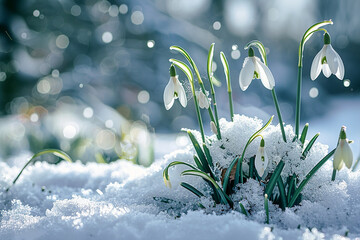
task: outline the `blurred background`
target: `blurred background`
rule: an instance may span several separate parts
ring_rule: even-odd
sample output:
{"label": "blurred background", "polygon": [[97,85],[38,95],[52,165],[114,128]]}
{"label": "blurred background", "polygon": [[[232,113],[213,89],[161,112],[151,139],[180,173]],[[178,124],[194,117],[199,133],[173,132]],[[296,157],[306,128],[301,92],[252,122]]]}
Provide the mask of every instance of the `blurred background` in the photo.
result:
{"label": "blurred background", "polygon": [[[317,0],[286,1],[234,0],[217,1],[213,0],[123,0],[54,0],[50,1],[32,0],[0,0],[0,157],[7,160],[10,156],[25,152],[35,152],[45,148],[59,148],[70,153],[73,158],[87,161],[110,162],[120,157],[148,166],[153,159],[187,143],[187,138],[179,132],[181,128],[197,128],[197,122],[189,86],[184,76],[179,72],[180,78],[188,92],[188,107],[184,110],[176,100],[172,109],[165,111],[163,100],[163,91],[169,79],[169,57],[184,60],[179,54],[172,53],[168,48],[172,45],[180,45],[188,51],[195,61],[203,78],[207,79],[206,68],[207,54],[211,43],[215,42],[214,73],[216,78],[222,82],[222,86],[215,88],[220,117],[229,118],[228,101],[225,78],[219,56],[220,50],[226,54],[231,72],[235,112],[264,119],[276,113],[270,92],[262,86],[260,81],[255,81],[245,93],[239,89],[238,76],[247,53],[242,49],[246,43],[254,39],[261,40],[267,49],[269,66],[275,78],[278,98],[285,123],[294,125],[298,45],[305,30],[315,22],[332,19],[335,24],[326,27],[332,37],[332,44],[345,63],[345,78],[341,82],[333,75],[328,79],[321,74],[315,81],[310,81],[310,68],[312,60],[323,45],[322,33],[315,34],[305,47],[304,58],[302,100],[302,124],[310,122],[309,134],[322,133],[319,141],[335,146],[340,128],[344,123],[348,128],[348,136],[355,140],[356,155],[360,140],[359,114],[360,94],[360,69],[357,65],[360,61],[360,15],[360,2],[356,0],[339,1]],[[207,130],[210,134],[208,114],[203,114]]]}

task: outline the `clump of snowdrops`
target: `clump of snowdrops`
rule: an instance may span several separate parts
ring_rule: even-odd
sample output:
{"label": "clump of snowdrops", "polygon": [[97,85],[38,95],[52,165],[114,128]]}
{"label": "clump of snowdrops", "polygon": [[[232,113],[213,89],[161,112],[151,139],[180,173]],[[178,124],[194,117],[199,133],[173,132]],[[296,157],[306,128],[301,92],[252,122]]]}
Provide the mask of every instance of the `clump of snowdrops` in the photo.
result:
{"label": "clump of snowdrops", "polygon": [[[240,202],[234,202],[231,196],[244,183],[250,179],[256,179],[264,188],[264,206],[266,213],[265,223],[269,223],[268,200],[272,202],[284,210],[300,203],[302,199],[301,192],[315,173],[333,156],[333,171],[331,180],[335,180],[336,172],[342,169],[343,165],[350,169],[353,164],[353,156],[346,136],[345,127],[341,128],[337,147],[324,156],[308,173],[299,184],[296,174],[288,175],[284,180],[281,174],[286,163],[281,159],[272,173],[266,170],[272,160],[268,158],[266,152],[266,142],[261,134],[272,122],[274,115],[259,129],[253,129],[254,133],[248,140],[241,154],[236,156],[230,163],[228,168],[219,173],[215,171],[214,162],[209,150],[212,143],[204,133],[204,126],[201,114],[201,109],[205,109],[210,117],[210,128],[218,140],[222,138],[220,128],[216,100],[214,85],[217,81],[213,74],[212,67],[214,52],[214,42],[210,47],[207,62],[207,74],[211,97],[208,97],[209,93],[206,89],[197,67],[189,53],[179,46],[171,46],[170,49],[182,54],[190,65],[177,59],[170,59],[170,78],[163,95],[165,107],[169,111],[177,98],[183,107],[188,106],[185,91],[176,73],[176,67],[185,74],[190,84],[201,135],[201,142],[199,142],[190,130],[186,131],[195,149],[194,164],[178,161],[172,162],[163,170],[163,177],[166,185],[170,187],[169,168],[178,165],[184,165],[189,168],[180,174],[184,176],[188,175],[202,177],[212,190],[210,194],[215,204],[224,204],[246,215],[250,214]],[[316,79],[322,71],[327,78],[333,73],[340,80],[344,79],[345,70],[342,60],[336,51],[332,48],[330,34],[323,27],[334,22],[330,20],[317,23],[306,30],[300,42],[299,49],[297,84],[297,94],[295,112],[295,136],[292,140],[286,138],[281,112],[275,90],[275,80],[267,64],[267,58],[265,48],[259,40],[250,41],[245,47],[248,51],[248,56],[245,60],[239,76],[239,87],[244,91],[248,88],[253,79],[260,79],[264,87],[271,91],[279,122],[283,143],[290,141],[297,142],[303,147],[301,159],[305,159],[320,134],[313,136],[305,147],[305,143],[309,124],[305,125],[300,134],[300,119],[303,55],[305,43],[317,32],[323,32],[324,45],[312,62],[310,75],[312,80]],[[231,80],[228,62],[224,53],[220,51],[220,57],[224,70],[229,98],[230,120],[233,121],[234,117]],[[246,151],[248,147],[256,138],[260,138],[260,145],[255,156],[247,160],[249,167],[245,170],[243,166]],[[185,182],[179,184],[200,198],[205,195],[202,191]],[[262,59],[256,57],[254,49],[258,49]],[[273,191],[277,185],[278,192]]]}

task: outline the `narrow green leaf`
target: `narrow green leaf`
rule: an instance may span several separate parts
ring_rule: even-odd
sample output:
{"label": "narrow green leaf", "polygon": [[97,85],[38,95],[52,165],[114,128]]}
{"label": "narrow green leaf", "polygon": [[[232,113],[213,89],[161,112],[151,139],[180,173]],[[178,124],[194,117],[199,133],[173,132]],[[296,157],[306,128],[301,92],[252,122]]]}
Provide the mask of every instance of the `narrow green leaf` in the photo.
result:
{"label": "narrow green leaf", "polygon": [[279,176],[277,181],[277,185],[279,190],[280,196],[280,206],[282,210],[286,210],[285,209],[287,205],[286,195],[285,190],[284,184],[282,179],[281,176]]}
{"label": "narrow green leaf", "polygon": [[310,124],[306,123],[303,129],[301,134],[300,141],[302,144],[303,145],[304,145],[306,137],[308,131],[308,127],[309,125]]}
{"label": "narrow green leaf", "polygon": [[297,188],[288,205],[288,207],[292,207],[297,199],[299,195],[305,186],[311,178],[320,168],[335,152],[336,149],[334,149],[329,153],[321,160],[319,162],[306,176],[304,180],[300,183],[299,187]]}
{"label": "narrow green leaf", "polygon": [[211,171],[210,167],[205,155],[200,146],[194,135],[190,132],[192,131],[187,131],[188,134],[191,141],[198,156],[201,162],[203,167],[205,170],[205,172],[210,173]]}
{"label": "narrow green leaf", "polygon": [[268,194],[266,195],[271,196],[274,188],[282,171],[284,167],[285,163],[281,160],[274,171],[265,189],[265,194]]}
{"label": "narrow green leaf", "polygon": [[175,59],[169,59],[170,62],[176,66],[181,70],[184,72],[188,79],[192,84],[193,81],[193,75],[191,70],[187,65],[187,64],[179,60]]}
{"label": "narrow green leaf", "polygon": [[305,159],[308,153],[317,139],[319,137],[320,133],[317,133],[310,141],[304,150],[302,154],[302,157],[300,158]]}
{"label": "narrow green leaf", "polygon": [[244,215],[248,217],[249,215],[245,208],[241,202],[239,202],[239,203],[241,210],[241,211]]}
{"label": "narrow green leaf", "polygon": [[187,170],[181,173],[182,176],[186,175],[190,175],[202,177],[204,179],[210,182],[215,188],[219,194],[221,198],[222,203],[231,205],[232,203],[227,200],[231,198],[227,198],[225,193],[223,191],[215,181],[214,179],[213,179],[203,172],[196,170]]}
{"label": "narrow green leaf", "polygon": [[179,161],[176,161],[172,162],[165,168],[163,172],[163,176],[164,182],[166,186],[171,187],[171,183],[170,181],[168,172],[170,167],[172,167],[176,165],[185,165],[195,170],[197,168],[192,165],[184,162]]}
{"label": "narrow green leaf", "polygon": [[213,167],[213,163],[212,158],[210,152],[205,143],[203,143],[203,147],[204,151],[207,161],[211,167]]}
{"label": "narrow green leaf", "polygon": [[193,156],[194,160],[194,161],[197,166],[200,170],[205,172],[205,171],[201,163],[196,155]]}
{"label": "narrow green leaf", "polygon": [[250,47],[257,47],[261,55],[262,59],[265,64],[266,65],[267,65],[267,61],[266,52],[264,45],[259,41],[258,40],[254,40],[250,42],[244,47],[245,50],[249,48]]}
{"label": "narrow green leaf", "polygon": [[254,156],[250,158],[249,167],[249,178],[253,178],[254,170],[255,169],[254,164],[255,157]]}
{"label": "narrow green leaf", "polygon": [[[52,154],[58,157],[71,163],[73,162],[70,156],[64,152],[60,150],[56,149],[45,149],[33,155],[30,159],[24,166],[14,180],[13,179],[12,185],[14,185],[20,176],[27,166],[31,163],[38,157],[45,154]],[[9,186],[6,191],[7,191],[11,188]]]}
{"label": "narrow green leaf", "polygon": [[360,159],[360,154],[356,161],[352,169],[353,172],[357,171],[359,169],[360,163],[359,165]]}
{"label": "narrow green leaf", "polygon": [[223,183],[223,187],[224,191],[226,191],[229,180],[230,174],[232,169],[236,163],[238,160],[239,162],[240,156],[237,156],[231,163],[227,169],[224,176]]}
{"label": "narrow green leaf", "polygon": [[202,193],[194,187],[191,185],[187,183],[183,182],[181,182],[180,185],[186,189],[193,193],[200,198],[201,197],[205,195]]}
{"label": "narrow green leaf", "polygon": [[293,173],[292,177],[289,177],[290,180],[289,181],[287,195],[287,203],[289,203],[293,194],[296,189],[296,175],[294,174]]}

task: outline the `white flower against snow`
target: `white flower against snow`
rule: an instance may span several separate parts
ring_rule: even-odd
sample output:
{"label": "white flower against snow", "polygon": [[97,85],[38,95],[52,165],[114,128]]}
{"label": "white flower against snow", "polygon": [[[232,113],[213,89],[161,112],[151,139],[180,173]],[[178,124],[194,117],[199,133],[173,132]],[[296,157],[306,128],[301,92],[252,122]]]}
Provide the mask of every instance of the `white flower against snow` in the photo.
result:
{"label": "white flower against snow", "polygon": [[255,161],[255,167],[260,177],[263,177],[264,174],[269,162],[269,160],[266,153],[264,148],[265,146],[265,141],[262,139],[261,138],[260,146],[256,154]]}
{"label": "white flower against snow", "polygon": [[200,90],[198,91],[196,91],[195,94],[200,108],[204,108],[208,109],[209,107],[209,103],[210,101],[208,97],[209,94],[206,90],[206,95]]}
{"label": "white flower against snow", "polygon": [[345,128],[344,125],[341,129],[339,142],[334,154],[333,167],[336,170],[341,170],[343,166],[344,162],[346,166],[346,167],[350,169],[352,165],[353,160],[353,156],[352,151],[346,138]]}
{"label": "white flower against snow", "polygon": [[336,75],[337,78],[341,80],[344,78],[345,68],[344,70],[344,65],[342,60],[338,54],[333,48],[330,43],[330,37],[328,33],[325,33],[324,38],[324,45],[323,47],[315,57],[312,63],[311,70],[311,79],[314,80],[318,77],[322,69],[323,74],[328,78],[332,74]]}
{"label": "white flower against snow", "polygon": [[168,110],[173,106],[175,99],[177,99],[178,98],[181,104],[184,108],[187,106],[187,100],[185,91],[177,76],[175,71],[175,67],[172,65],[170,68],[170,79],[168,83],[165,88],[163,96],[165,108]]}
{"label": "white flower against snow", "polygon": [[212,122],[211,120],[210,125],[211,130],[216,136],[218,133],[217,128],[213,120]]}
{"label": "white flower against snow", "polygon": [[252,48],[249,48],[248,57],[245,59],[242,70],[241,70],[239,78],[239,83],[242,90],[245,91],[249,86],[254,78],[261,79],[261,81],[265,88],[271,90],[275,87],[275,82],[272,74],[268,67],[257,57],[254,56],[254,52]]}

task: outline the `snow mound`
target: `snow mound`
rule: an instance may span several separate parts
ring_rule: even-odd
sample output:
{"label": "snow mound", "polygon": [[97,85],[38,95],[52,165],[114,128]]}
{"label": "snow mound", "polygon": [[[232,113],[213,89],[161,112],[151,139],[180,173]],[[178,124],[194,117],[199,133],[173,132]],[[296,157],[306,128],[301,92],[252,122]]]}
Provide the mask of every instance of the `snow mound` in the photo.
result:
{"label": "snow mound", "polygon": [[[180,173],[187,168],[179,165],[170,169],[169,173],[173,188],[169,189],[164,185],[162,174],[163,170],[171,161],[182,161],[192,163],[194,151],[190,145],[184,149],[176,151],[158,160],[147,169],[122,160],[109,164],[89,163],[85,165],[79,162],[71,164],[66,162],[55,165],[40,162],[28,167],[15,185],[6,194],[5,190],[20,170],[20,166],[10,167],[7,163],[0,162],[0,206],[1,212],[0,239],[79,239],[185,239],[223,239],[241,236],[245,239],[321,239],[325,238],[340,239],[346,234],[351,238],[360,237],[360,190],[360,173],[344,170],[340,171],[335,182],[331,182],[332,164],[330,160],[318,171],[305,188],[301,205],[283,211],[277,206],[270,203],[270,225],[264,224],[263,189],[256,180],[249,180],[233,195],[233,199],[241,202],[251,214],[248,218],[236,211],[230,211],[222,206],[214,206],[210,199],[204,197],[200,199],[179,185],[182,181],[187,182],[199,189],[206,190],[207,186],[201,178],[189,176],[180,177]],[[283,143],[279,127],[270,125],[262,134],[266,142],[266,150],[270,160],[277,162],[282,159],[285,163],[283,175],[296,172],[300,179],[328,152],[328,147],[319,143],[315,144],[305,160],[300,160],[301,148],[298,144],[290,141]],[[209,149],[217,166],[226,168],[236,154],[240,154],[249,137],[262,126],[262,120],[236,115],[233,123],[221,119],[222,140],[218,141],[211,135],[212,143]],[[245,156],[250,157],[255,154],[259,144],[258,139],[251,144]],[[291,139],[294,135],[291,125],[285,127],[287,139]],[[198,208],[200,202],[207,207],[204,211]],[[274,170],[274,162],[268,171]],[[195,136],[200,137],[198,133],[194,131]]]}

